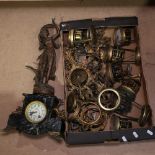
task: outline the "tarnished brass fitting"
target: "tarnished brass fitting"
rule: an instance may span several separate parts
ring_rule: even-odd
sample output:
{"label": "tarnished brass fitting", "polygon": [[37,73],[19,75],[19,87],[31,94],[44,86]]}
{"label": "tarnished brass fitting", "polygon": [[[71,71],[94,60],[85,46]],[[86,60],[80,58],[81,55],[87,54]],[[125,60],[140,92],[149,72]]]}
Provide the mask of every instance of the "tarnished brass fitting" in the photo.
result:
{"label": "tarnished brass fitting", "polygon": [[93,37],[92,30],[90,29],[71,29],[69,32],[69,34],[68,39],[71,46],[72,46],[79,43],[84,43],[90,41],[94,40],[93,39]]}

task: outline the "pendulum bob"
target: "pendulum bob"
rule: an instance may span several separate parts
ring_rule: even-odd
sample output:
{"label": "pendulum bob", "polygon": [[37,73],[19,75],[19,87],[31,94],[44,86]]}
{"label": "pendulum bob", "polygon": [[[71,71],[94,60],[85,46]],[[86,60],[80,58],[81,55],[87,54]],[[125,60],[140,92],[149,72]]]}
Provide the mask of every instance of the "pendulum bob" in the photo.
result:
{"label": "pendulum bob", "polygon": [[138,121],[139,125],[139,126],[144,127],[146,124],[151,125],[152,125],[152,112],[151,108],[148,104],[144,104],[141,108],[141,113]]}
{"label": "pendulum bob", "polygon": [[151,107],[147,104],[143,104],[145,105],[142,105],[140,110],[140,114],[138,118],[133,118],[131,117],[130,119],[138,123],[140,127],[145,127],[143,126],[150,125],[148,126],[152,125],[152,112]]}

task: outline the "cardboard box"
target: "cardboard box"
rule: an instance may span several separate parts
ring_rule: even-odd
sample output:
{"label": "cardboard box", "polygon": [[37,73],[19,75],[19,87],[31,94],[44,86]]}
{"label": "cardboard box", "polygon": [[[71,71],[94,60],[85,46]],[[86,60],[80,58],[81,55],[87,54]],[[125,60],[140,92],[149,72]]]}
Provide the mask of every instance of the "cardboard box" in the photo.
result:
{"label": "cardboard box", "polygon": [[[63,46],[64,60],[65,68],[64,66],[65,89],[65,98],[66,116],[68,119],[66,123],[66,139],[65,139],[68,144],[83,144],[100,143],[114,141],[126,142],[143,140],[155,138],[154,131],[155,133],[155,127],[148,123],[140,125],[140,119],[135,123],[132,122],[133,126],[126,129],[123,127],[119,129],[110,129],[111,124],[108,122],[104,129],[92,130],[93,125],[89,125],[83,121],[85,119],[82,115],[83,104],[89,104],[93,102],[98,105],[99,105],[102,111],[106,112],[109,117],[114,113],[120,114],[124,119],[125,117],[122,111],[117,112],[122,103],[124,105],[126,110],[129,103],[130,104],[129,98],[123,100],[123,96],[121,99],[122,100],[118,108],[109,111],[102,108],[99,103],[98,96],[85,97],[82,91],[85,89],[87,89],[85,93],[88,93],[89,89],[89,83],[95,83],[103,85],[106,83],[102,82],[94,81],[94,75],[96,78],[99,71],[104,70],[106,73],[102,73],[109,78],[109,72],[107,68],[96,70],[95,74],[86,66],[89,65],[89,57],[97,57],[99,53],[94,46],[98,46],[97,41],[94,43],[93,48],[90,54],[88,47],[93,43],[91,39],[87,36],[91,41],[84,41],[84,31],[91,29],[92,27],[98,36],[94,37],[97,40],[101,34],[97,33],[100,29],[104,31],[103,36],[111,38],[109,45],[113,47],[113,52],[112,57],[117,59],[121,55],[119,49],[124,49],[124,55],[121,60],[111,60],[111,62],[105,62],[106,56],[104,55],[101,63],[108,65],[111,63],[116,66],[118,61],[122,63],[119,69],[114,66],[114,70],[112,72],[114,80],[112,85],[99,88],[100,86],[97,88],[101,91],[112,87],[116,90],[120,88],[120,86],[115,86],[116,84],[123,85],[123,81],[127,75],[125,75],[120,80],[119,70],[124,65],[130,66],[132,71],[128,78],[132,77],[137,80],[134,76],[140,76],[141,85],[134,98],[128,110],[128,111],[124,113],[130,117],[139,118],[142,114],[141,107],[143,104],[148,105],[147,93],[143,71],[140,59],[140,55],[139,51],[136,51],[139,46],[138,21],[137,17],[110,17],[112,18],[98,19],[94,19],[78,20],[63,22],[61,24]],[[119,33],[118,30],[126,29],[125,30],[129,29],[134,32],[132,32],[127,36],[130,41],[127,40],[122,43],[119,39],[115,37],[116,33]],[[86,83],[82,84],[82,78],[84,78],[83,74],[88,73],[88,78]],[[75,129],[69,126],[79,124],[79,129]],[[78,73],[81,84],[76,85],[77,81]],[[82,107],[78,112],[77,108],[74,104],[74,100],[78,106],[78,107]],[[81,52],[84,58],[78,57],[78,52]],[[137,109],[134,104],[137,104],[137,102],[141,104]],[[70,97],[73,92],[75,97],[74,99]],[[85,54],[81,48],[84,44]],[[73,76],[73,72],[77,71],[77,74]],[[77,115],[73,117],[75,118],[70,118],[70,115]],[[150,110],[147,115],[152,115]],[[86,125],[88,129],[80,129],[85,127]],[[100,51],[103,52],[108,53],[108,51]],[[80,68],[83,71],[78,72]],[[69,110],[74,107],[73,111]],[[121,42],[117,43],[117,39]],[[100,61],[100,57],[99,59],[96,61]],[[117,48],[116,52],[114,50]],[[81,121],[82,117],[84,119]],[[107,118],[108,120],[111,118]]]}

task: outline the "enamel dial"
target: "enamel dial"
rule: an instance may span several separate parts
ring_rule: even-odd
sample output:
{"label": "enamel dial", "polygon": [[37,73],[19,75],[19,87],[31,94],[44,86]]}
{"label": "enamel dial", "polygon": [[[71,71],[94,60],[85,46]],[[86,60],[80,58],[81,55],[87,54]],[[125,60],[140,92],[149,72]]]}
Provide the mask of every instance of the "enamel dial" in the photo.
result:
{"label": "enamel dial", "polygon": [[25,116],[28,121],[32,123],[39,123],[45,119],[47,112],[46,106],[40,101],[32,101],[34,102],[30,102],[27,106],[25,110]]}

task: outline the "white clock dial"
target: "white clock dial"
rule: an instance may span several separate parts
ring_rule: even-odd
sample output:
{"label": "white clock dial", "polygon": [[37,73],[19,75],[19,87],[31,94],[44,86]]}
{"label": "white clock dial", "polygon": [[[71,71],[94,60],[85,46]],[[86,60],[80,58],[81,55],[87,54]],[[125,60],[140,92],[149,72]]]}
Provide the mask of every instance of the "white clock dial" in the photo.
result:
{"label": "white clock dial", "polygon": [[26,118],[29,122],[35,123],[39,123],[39,122],[43,121],[46,116],[47,112],[46,106],[44,105],[45,104],[39,101],[32,101],[34,102],[30,102],[27,106],[25,110],[25,114]]}

